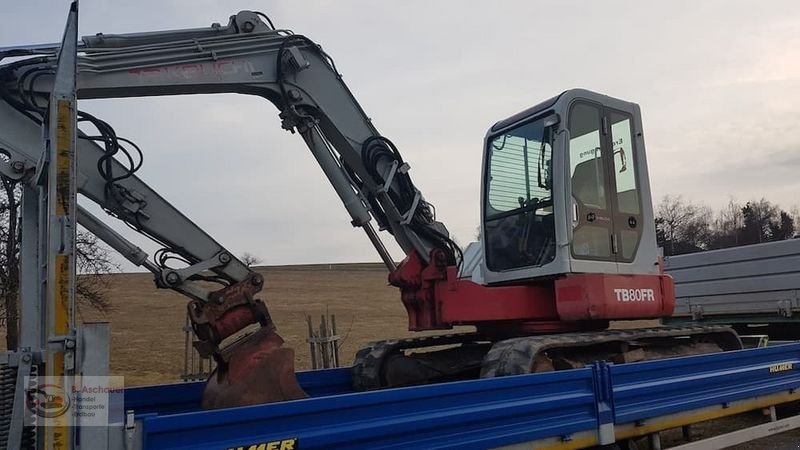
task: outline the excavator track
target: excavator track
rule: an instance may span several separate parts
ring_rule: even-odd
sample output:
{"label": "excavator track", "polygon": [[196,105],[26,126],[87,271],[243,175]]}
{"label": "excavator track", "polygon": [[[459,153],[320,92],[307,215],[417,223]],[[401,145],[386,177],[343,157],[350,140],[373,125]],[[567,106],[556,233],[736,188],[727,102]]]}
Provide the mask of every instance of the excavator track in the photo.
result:
{"label": "excavator track", "polygon": [[456,333],[451,334],[379,341],[371,343],[357,352],[352,370],[353,388],[358,391],[374,390],[392,386],[387,385],[384,370],[387,359],[392,355],[396,355],[407,350],[447,345],[464,344],[484,340],[480,333]]}
{"label": "excavator track", "polygon": [[[684,326],[610,330],[599,332],[580,332],[511,338],[495,342],[480,333],[464,333],[380,341],[371,343],[357,353],[352,371],[353,388],[358,391],[363,391],[417,384],[427,384],[465,378],[465,373],[475,374],[474,378],[486,378],[576,368],[600,359],[616,361],[621,363],[741,349],[741,340],[732,328],[725,326]],[[448,350],[405,355],[406,350],[422,349],[461,345]]]}
{"label": "excavator track", "polygon": [[[610,344],[636,348],[639,360],[649,360],[719,351],[737,350],[742,348],[741,340],[732,328],[725,326],[688,326],[684,327],[658,327],[654,328],[609,330],[602,332],[583,332],[514,338],[497,342],[485,356],[481,372],[481,378],[515,375],[574,367],[557,367],[546,353],[562,351],[577,360],[574,355],[583,351],[584,356],[589,355],[583,362],[600,359],[612,354],[623,357],[621,362],[634,362],[624,360],[624,353],[611,351],[606,352],[590,350]],[[651,350],[655,347],[661,347],[662,352]],[[686,342],[679,341],[682,337]]]}

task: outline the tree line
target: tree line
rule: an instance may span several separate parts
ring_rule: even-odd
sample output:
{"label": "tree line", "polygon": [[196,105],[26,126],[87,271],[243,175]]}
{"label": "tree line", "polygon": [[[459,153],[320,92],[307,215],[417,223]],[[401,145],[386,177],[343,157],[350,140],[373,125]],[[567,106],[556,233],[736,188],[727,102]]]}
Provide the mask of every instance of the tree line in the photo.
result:
{"label": "tree line", "polygon": [[740,204],[733,200],[719,210],[715,210],[705,205],[684,200],[681,196],[672,196],[666,195],[655,208],[655,225],[658,245],[663,248],[665,256],[675,255],[747,245],[795,238],[795,220],[798,216],[797,211],[787,212],[774,203],[763,198]]}

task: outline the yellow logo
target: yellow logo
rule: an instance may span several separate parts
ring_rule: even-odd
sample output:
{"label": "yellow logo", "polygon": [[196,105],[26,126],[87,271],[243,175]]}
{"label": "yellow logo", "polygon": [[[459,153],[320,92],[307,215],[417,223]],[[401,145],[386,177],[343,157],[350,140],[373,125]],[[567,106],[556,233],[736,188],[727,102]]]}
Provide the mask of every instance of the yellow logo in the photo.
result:
{"label": "yellow logo", "polygon": [[793,370],[793,363],[783,363],[779,364],[776,364],[769,367],[769,372],[771,373],[775,373]]}
{"label": "yellow logo", "polygon": [[227,450],[298,450],[298,438],[292,438],[290,439],[286,439],[275,441],[251,444],[243,446],[233,447],[228,448]]}

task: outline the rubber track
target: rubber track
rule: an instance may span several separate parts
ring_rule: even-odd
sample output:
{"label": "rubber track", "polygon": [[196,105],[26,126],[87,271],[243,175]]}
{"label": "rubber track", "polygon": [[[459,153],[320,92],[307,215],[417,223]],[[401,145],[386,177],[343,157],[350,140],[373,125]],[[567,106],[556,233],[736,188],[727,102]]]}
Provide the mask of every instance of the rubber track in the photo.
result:
{"label": "rubber track", "polygon": [[545,351],[560,348],[578,348],[613,342],[629,342],[643,339],[700,336],[707,335],[712,338],[719,337],[716,341],[724,351],[741,348],[741,342],[733,330],[726,326],[686,326],[684,327],[665,327],[634,329],[609,330],[601,332],[583,332],[513,338],[495,343],[485,357],[482,365],[481,378],[525,374],[530,372],[537,355]]}
{"label": "rubber track", "polygon": [[371,343],[357,352],[352,370],[352,378],[353,386],[356,391],[365,391],[383,388],[382,367],[385,358],[392,353],[408,349],[432,347],[442,345],[450,345],[481,340],[485,340],[480,333],[461,333],[379,341]]}

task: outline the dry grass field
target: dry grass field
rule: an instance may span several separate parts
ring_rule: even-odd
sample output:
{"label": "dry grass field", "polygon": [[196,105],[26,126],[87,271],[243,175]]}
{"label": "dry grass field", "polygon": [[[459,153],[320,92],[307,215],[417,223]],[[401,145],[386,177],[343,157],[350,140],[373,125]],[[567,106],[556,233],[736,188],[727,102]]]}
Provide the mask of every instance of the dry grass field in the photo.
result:
{"label": "dry grass field", "polygon": [[[387,284],[385,268],[376,264],[265,267],[256,269],[265,276],[265,288],[260,296],[267,304],[280,333],[288,345],[296,350],[296,370],[310,369],[306,316],[310,314],[316,324],[321,314],[335,314],[339,333],[344,336],[340,352],[342,363],[349,366],[357,350],[369,341],[413,335],[407,329],[407,318],[397,290]],[[85,321],[108,321],[112,325],[111,374],[124,376],[126,385],[131,386],[179,381],[183,370],[184,352],[185,297],[171,291],[155,289],[150,274],[117,274],[112,276],[112,309],[105,314],[84,310],[81,319]],[[757,413],[734,418],[706,423],[696,427],[696,436],[705,436],[735,429],[764,421]],[[735,450],[797,449],[800,441],[800,430],[739,447]],[[676,445],[680,438],[680,430],[664,434],[665,444]],[[656,321],[616,323],[616,327],[655,326]]]}
{"label": "dry grass field", "polygon": [[[296,369],[311,369],[307,337],[306,315],[310,315],[315,323],[319,322],[321,313],[336,314],[338,333],[344,337],[340,353],[343,364],[350,364],[356,351],[369,341],[408,336],[406,315],[397,290],[386,283],[386,271],[382,266],[369,264],[272,267],[256,269],[265,276],[265,287],[260,296],[267,304],[279,333],[296,352]],[[183,370],[186,298],[169,290],[154,289],[150,274],[120,274],[113,276],[111,297],[113,301],[112,309],[106,315],[89,311],[83,313],[83,321],[106,320],[111,323],[112,336],[111,371],[116,375],[123,375],[127,386],[158,383],[178,380]]]}

